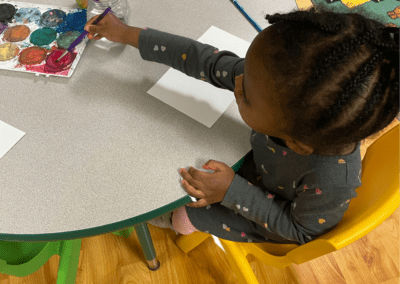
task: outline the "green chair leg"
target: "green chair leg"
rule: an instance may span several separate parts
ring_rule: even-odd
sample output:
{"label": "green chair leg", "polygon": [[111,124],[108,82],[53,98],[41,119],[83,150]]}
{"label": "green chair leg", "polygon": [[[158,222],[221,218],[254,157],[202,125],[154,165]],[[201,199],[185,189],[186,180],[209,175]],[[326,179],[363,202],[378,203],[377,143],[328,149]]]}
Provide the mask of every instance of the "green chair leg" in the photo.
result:
{"label": "green chair leg", "polygon": [[58,273],[57,284],[75,284],[76,280],[77,268],[78,268],[80,252],[81,243],[82,239],[76,239],[74,240],[67,240],[61,242],[60,251],[60,257],[59,268]]}
{"label": "green chair leg", "polygon": [[149,269],[153,271],[158,270],[160,266],[160,264],[156,257],[156,253],[154,247],[148,227],[146,222],[140,224],[135,226],[136,233],[138,237],[141,246],[148,264]]}

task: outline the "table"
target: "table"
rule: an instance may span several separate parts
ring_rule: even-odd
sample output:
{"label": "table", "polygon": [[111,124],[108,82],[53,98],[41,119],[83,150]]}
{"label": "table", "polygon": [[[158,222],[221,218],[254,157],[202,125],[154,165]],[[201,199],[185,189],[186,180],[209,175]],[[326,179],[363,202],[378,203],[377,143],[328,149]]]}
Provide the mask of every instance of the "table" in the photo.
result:
{"label": "table", "polygon": [[[200,169],[202,164],[211,159],[224,162],[231,167],[251,149],[249,138],[251,129],[243,122],[234,101],[212,128],[206,127],[146,93],[170,67],[141,59],[138,49],[130,46],[122,46],[108,52],[94,46],[92,41],[86,49],[72,77],[68,78],[36,76],[32,74],[0,70],[0,120],[27,133],[0,161],[0,188],[1,196],[0,217],[0,240],[26,242],[46,242],[77,239],[113,232],[135,226],[142,245],[153,251],[146,255],[149,264],[157,262],[146,222],[192,201],[180,184],[179,168],[193,166]],[[130,12],[128,24],[142,28],[146,27],[197,39],[212,25],[250,42],[258,33],[229,1],[169,1],[150,0],[145,1],[129,1]],[[279,4],[280,8],[276,7],[278,2],[242,0],[240,2],[264,29],[269,23],[261,17],[264,11],[271,13],[293,9],[296,5],[294,0]],[[78,7],[74,0],[59,0],[56,4],[66,7]],[[26,0],[26,2],[53,5],[55,1],[45,0]]]}

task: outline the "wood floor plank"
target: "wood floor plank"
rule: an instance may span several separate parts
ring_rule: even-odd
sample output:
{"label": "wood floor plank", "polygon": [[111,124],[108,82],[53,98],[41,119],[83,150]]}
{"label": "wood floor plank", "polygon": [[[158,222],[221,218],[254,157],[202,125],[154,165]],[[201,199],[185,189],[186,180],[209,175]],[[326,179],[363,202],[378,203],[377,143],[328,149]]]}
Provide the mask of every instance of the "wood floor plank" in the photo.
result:
{"label": "wood floor plank", "polygon": [[346,284],[344,276],[335,259],[332,255],[324,256],[300,265],[293,265],[293,269],[297,272],[301,282],[299,283],[316,284],[333,284],[331,283],[340,284]]}
{"label": "wood floor plank", "polygon": [[400,282],[400,277],[399,277],[392,279],[383,283],[380,284],[399,284]]}
{"label": "wood floor plank", "polygon": [[[149,270],[136,235],[134,231],[129,238],[124,238],[111,234],[107,234],[83,239],[77,273],[76,284],[170,284],[195,284],[199,283],[212,284],[237,284],[237,278],[230,267],[226,254],[210,238],[186,255],[174,244],[178,236],[172,231],[168,229],[162,229],[148,225],[161,266],[159,270],[154,272]],[[374,230],[356,242],[338,251],[300,265],[292,265],[283,269],[279,269],[267,266],[253,256],[248,256],[249,261],[260,284],[295,284],[299,283],[308,284],[390,284],[399,283],[399,208],[395,213]],[[59,256],[55,255],[48,262],[36,272],[31,275],[21,278],[0,274],[0,284],[56,284]]]}

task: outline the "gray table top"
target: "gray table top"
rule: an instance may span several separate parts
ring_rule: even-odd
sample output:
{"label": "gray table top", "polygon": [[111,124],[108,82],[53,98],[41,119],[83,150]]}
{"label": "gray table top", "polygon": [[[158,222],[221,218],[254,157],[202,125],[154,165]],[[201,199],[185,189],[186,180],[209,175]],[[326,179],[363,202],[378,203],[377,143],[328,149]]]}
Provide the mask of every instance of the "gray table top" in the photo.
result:
{"label": "gray table top", "polygon": [[[231,166],[246,154],[251,148],[249,139],[251,130],[241,119],[235,100],[212,128],[208,128],[148,94],[148,90],[157,82],[170,67],[141,59],[138,49],[126,45],[109,52],[98,48],[91,41],[86,48],[74,73],[71,78],[35,76],[29,73],[0,70],[0,120],[27,133],[0,161],[0,188],[1,196],[0,217],[0,240],[27,241],[49,241],[87,237],[114,231],[134,225],[188,203],[190,199],[180,183],[179,168],[192,166],[201,170],[201,165],[211,159],[223,162]],[[129,1],[130,11],[128,25],[144,28],[148,27],[198,40],[212,25],[250,42],[258,33],[230,1],[161,1],[157,0]],[[263,29],[269,25],[263,17],[263,13],[285,12],[297,7],[294,0],[278,2],[270,0],[264,1],[241,0],[240,3]],[[56,5],[77,8],[76,2],[72,0],[59,0]],[[54,5],[54,0],[25,0],[30,3]]]}

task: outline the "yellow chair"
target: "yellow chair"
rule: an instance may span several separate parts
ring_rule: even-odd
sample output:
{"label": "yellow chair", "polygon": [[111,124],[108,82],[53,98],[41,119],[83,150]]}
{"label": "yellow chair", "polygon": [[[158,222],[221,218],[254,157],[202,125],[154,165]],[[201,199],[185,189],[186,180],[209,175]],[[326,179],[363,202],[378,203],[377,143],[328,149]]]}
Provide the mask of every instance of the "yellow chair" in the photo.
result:
{"label": "yellow chair", "polygon": [[[349,204],[349,208],[345,213],[343,218],[333,230],[308,243],[299,246],[291,244],[255,243],[240,243],[220,239],[221,243],[226,251],[230,265],[241,283],[257,284],[258,282],[246,257],[249,253],[253,255],[265,264],[279,268],[283,268],[292,264],[301,264],[340,249],[363,237],[383,222],[398,208],[400,203],[399,188],[399,124],[368,147],[366,154],[362,162],[362,186],[356,189],[357,195]],[[188,236],[183,235],[179,237],[176,245],[187,253],[212,235],[196,231]]]}

